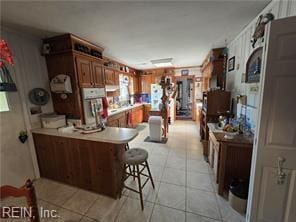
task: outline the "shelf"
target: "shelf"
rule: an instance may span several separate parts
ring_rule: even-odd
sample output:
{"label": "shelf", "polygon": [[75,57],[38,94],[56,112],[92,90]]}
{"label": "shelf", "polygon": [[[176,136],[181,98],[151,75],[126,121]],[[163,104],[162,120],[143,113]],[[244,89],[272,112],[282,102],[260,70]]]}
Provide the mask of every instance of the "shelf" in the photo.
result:
{"label": "shelf", "polygon": [[104,68],[106,68],[120,73],[125,74],[136,74],[134,73],[122,71],[112,67],[106,66],[104,64]]}
{"label": "shelf", "polygon": [[68,50],[64,50],[48,53],[50,54],[41,54],[44,56],[50,56],[59,54],[70,53],[74,53],[80,55],[89,57],[95,59],[100,60],[103,64],[105,61],[105,60],[101,58],[96,57],[89,54],[84,53],[73,49],[66,49]]}

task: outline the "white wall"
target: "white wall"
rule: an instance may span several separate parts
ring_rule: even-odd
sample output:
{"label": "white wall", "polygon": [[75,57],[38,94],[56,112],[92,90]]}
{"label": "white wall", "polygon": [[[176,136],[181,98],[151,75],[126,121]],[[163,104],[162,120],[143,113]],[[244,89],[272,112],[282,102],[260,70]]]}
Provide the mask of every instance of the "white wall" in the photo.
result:
{"label": "white wall", "polygon": [[[239,68],[227,73],[226,89],[232,91],[232,98],[239,94],[247,95],[248,105],[253,107],[253,113],[252,117],[256,123],[259,102],[260,104],[260,90],[261,86],[260,83],[256,84],[247,84],[241,82],[242,74],[245,73],[245,66],[248,58],[253,51],[250,41],[255,28],[258,16],[249,24],[249,25],[245,27],[243,31],[239,33],[237,37],[227,46],[229,49],[229,58],[235,55],[236,64],[239,64]],[[273,0],[260,14],[264,14],[268,12],[274,13],[275,19],[277,19],[296,15],[296,1],[282,1],[284,0],[277,1]],[[256,161],[257,150],[253,149],[253,158],[251,175],[250,180],[250,186],[249,193],[251,194],[253,190],[252,184],[254,184],[254,177],[252,176],[254,172]],[[247,221],[251,221],[250,214],[252,200],[250,194],[248,201],[248,209],[246,217]],[[254,86],[258,86],[259,90],[255,93],[249,89]],[[257,47],[264,44],[265,43],[258,43]]]}
{"label": "white wall", "polygon": [[[29,133],[29,138],[26,143],[22,144],[18,139],[19,132],[22,130],[26,130],[29,132],[33,128],[40,126],[39,115],[30,115],[30,107],[35,106],[28,100],[28,94],[30,90],[36,87],[46,88],[49,92],[47,70],[45,60],[40,54],[41,40],[33,36],[21,33],[6,27],[1,27],[1,38],[7,41],[8,45],[12,52],[15,65],[10,67],[10,72],[17,86],[18,90],[17,92],[7,92],[10,111],[0,113],[0,138],[1,180],[1,184],[10,184],[16,186],[23,185],[27,178],[32,178],[39,177],[39,174],[35,151],[31,134]],[[42,113],[53,112],[53,108],[51,100],[48,104],[42,107]]]}
{"label": "white wall", "polygon": [[[251,118],[256,122],[257,109],[259,105],[260,83],[242,83],[242,76],[246,71],[246,63],[248,58],[251,54],[257,47],[262,46],[265,42],[258,41],[254,50],[251,45],[251,37],[255,29],[257,20],[259,15],[264,14],[271,12],[275,17],[275,19],[291,16],[296,14],[296,1],[280,1],[276,0],[278,1],[273,1],[255,18],[236,36],[234,40],[230,42],[227,46],[229,50],[228,58],[235,56],[235,70],[227,73],[226,78],[226,90],[232,91],[232,96],[233,98],[238,95],[247,95],[247,102],[250,107],[251,113]],[[250,90],[258,87],[258,92]]]}

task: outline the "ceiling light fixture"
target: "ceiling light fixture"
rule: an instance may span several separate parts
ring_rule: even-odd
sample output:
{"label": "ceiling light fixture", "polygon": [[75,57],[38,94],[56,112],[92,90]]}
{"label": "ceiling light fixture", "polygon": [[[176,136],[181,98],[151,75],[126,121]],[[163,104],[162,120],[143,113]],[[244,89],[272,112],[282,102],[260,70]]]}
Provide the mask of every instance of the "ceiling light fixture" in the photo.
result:
{"label": "ceiling light fixture", "polygon": [[166,67],[174,65],[172,63],[172,58],[164,58],[166,59],[151,60],[151,63],[157,67]]}

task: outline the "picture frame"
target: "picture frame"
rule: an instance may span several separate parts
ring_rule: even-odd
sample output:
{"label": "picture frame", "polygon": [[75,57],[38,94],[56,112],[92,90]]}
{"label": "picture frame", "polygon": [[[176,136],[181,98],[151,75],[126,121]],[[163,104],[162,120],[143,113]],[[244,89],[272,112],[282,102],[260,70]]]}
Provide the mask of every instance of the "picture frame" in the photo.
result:
{"label": "picture frame", "polygon": [[261,68],[262,64],[263,47],[257,47],[259,48],[255,49],[249,57],[247,61],[246,68],[245,83],[256,83],[260,82]]}
{"label": "picture frame", "polygon": [[189,74],[189,70],[187,69],[183,69],[185,70],[181,70],[181,75],[184,76],[190,75]]}
{"label": "picture frame", "polygon": [[228,61],[228,72],[233,71],[235,68],[235,56],[231,57]]}

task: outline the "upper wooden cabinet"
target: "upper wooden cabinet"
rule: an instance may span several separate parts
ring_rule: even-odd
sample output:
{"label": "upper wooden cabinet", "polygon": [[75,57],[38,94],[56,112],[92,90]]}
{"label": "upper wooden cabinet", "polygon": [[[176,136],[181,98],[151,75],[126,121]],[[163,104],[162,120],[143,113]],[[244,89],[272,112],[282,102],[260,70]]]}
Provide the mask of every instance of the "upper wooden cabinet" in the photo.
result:
{"label": "upper wooden cabinet", "polygon": [[140,78],[140,85],[139,83],[140,88],[139,92],[144,93],[150,93],[151,89],[152,78],[152,74],[147,74],[149,75],[141,75]]}
{"label": "upper wooden cabinet", "polygon": [[83,88],[84,87],[104,87],[105,83],[104,76],[103,67],[101,63],[92,60],[84,57],[85,56],[76,56],[76,65],[78,78],[79,82],[79,86]]}
{"label": "upper wooden cabinet", "polygon": [[106,85],[114,85],[115,81],[115,71],[111,69],[106,68],[104,69],[105,75],[105,81]]}
{"label": "upper wooden cabinet", "polygon": [[139,93],[139,77],[135,75],[137,74],[130,74],[129,77],[129,91],[130,95],[133,95]]}
{"label": "upper wooden cabinet", "polygon": [[210,51],[204,61],[202,65],[201,70],[203,78],[203,91],[208,91],[209,89],[209,83],[211,78],[214,77],[217,79],[217,87],[220,87],[221,89],[225,87],[225,79],[224,75],[225,69],[224,65],[225,61],[225,56],[224,58],[223,52],[224,48],[215,48]]}
{"label": "upper wooden cabinet", "polygon": [[115,69],[105,67],[104,69],[105,75],[105,79],[106,85],[119,85],[119,77],[120,71],[114,70]]}
{"label": "upper wooden cabinet", "polygon": [[92,62],[92,70],[93,82],[95,87],[104,87],[105,85],[105,79],[103,67],[101,63],[96,62]]}
{"label": "upper wooden cabinet", "polygon": [[77,75],[78,75],[79,85],[81,87],[93,87],[92,78],[91,61],[83,58],[84,57],[78,57],[77,55],[76,59]]}

